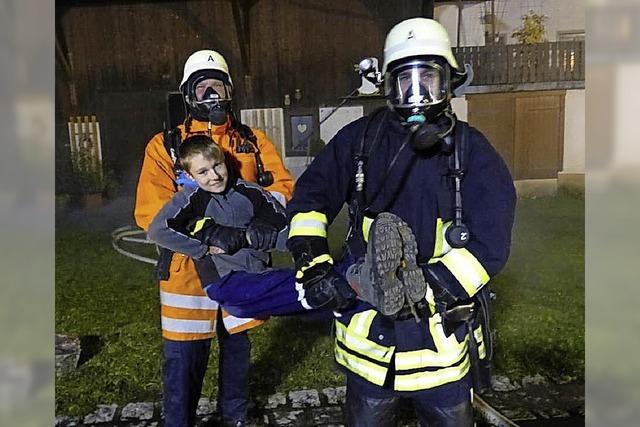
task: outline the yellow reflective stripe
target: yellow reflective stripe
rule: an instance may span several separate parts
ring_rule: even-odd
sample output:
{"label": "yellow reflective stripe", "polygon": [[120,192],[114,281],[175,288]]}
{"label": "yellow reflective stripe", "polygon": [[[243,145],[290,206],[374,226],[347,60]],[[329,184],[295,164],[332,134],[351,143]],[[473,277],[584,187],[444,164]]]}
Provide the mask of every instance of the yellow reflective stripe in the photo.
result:
{"label": "yellow reflective stripe", "polygon": [[207,221],[212,220],[212,218],[210,217],[204,217],[196,222],[193,231],[190,233],[193,235],[200,231],[205,225]]}
{"label": "yellow reflective stripe", "polygon": [[459,342],[453,333],[448,337],[445,336],[440,319],[440,314],[436,314],[429,318],[429,323],[430,333],[433,338],[436,350],[425,349],[405,352],[396,352],[395,364],[397,371],[429,367],[447,367],[455,364],[461,360],[467,353],[467,341]]}
{"label": "yellow reflective stripe", "polygon": [[444,224],[442,218],[437,218],[436,223],[435,241],[434,248],[433,257],[440,257],[449,252],[452,248],[448,243],[445,237],[447,229],[452,225],[452,221],[445,222]]}
{"label": "yellow reflective stripe", "polygon": [[315,211],[311,211],[309,212],[302,212],[295,215],[291,220],[288,237],[290,238],[296,236],[308,236],[327,237],[327,227],[328,221],[325,214]]}
{"label": "yellow reflective stripe", "polygon": [[489,281],[489,275],[475,256],[465,248],[456,248],[447,253],[441,260],[442,262],[451,272],[460,283],[469,296],[474,296],[478,289]]}
{"label": "yellow reflective stripe", "polygon": [[437,257],[441,255],[442,251],[442,246],[444,238],[442,231],[442,227],[443,223],[441,218],[437,218],[436,222],[435,241],[433,255],[433,257]]}
{"label": "yellow reflective stripe", "polygon": [[457,339],[454,332],[447,337],[444,331],[440,313],[437,313],[429,318],[429,326],[432,337],[439,352],[442,351],[448,352],[457,350],[462,344],[466,349],[466,339],[460,343]]}
{"label": "yellow reflective stripe", "polygon": [[425,298],[429,306],[431,314],[436,312],[436,308],[435,297],[432,289],[430,285],[427,282],[427,290]]}
{"label": "yellow reflective stripe", "polygon": [[345,346],[357,353],[361,354],[369,358],[386,364],[390,363],[395,347],[388,347],[380,345],[362,336],[359,336],[353,333],[340,322],[336,322],[336,340],[340,342]]}
{"label": "yellow reflective stripe", "polygon": [[358,335],[365,337],[369,335],[370,327],[374,318],[376,314],[376,310],[369,310],[362,312],[358,313],[353,316],[349,324],[349,329]]}
{"label": "yellow reflective stripe", "polygon": [[388,369],[371,362],[358,357],[347,352],[337,345],[336,344],[334,353],[336,362],[363,378],[377,385],[381,386],[384,384]]}
{"label": "yellow reflective stripe", "polygon": [[482,330],[482,326],[477,326],[479,327],[474,330],[474,335],[475,339],[478,344],[478,348],[479,358],[483,360],[486,356],[486,349]]}
{"label": "yellow reflective stripe", "polygon": [[460,365],[439,369],[435,371],[425,371],[412,374],[401,375],[397,374],[395,377],[394,387],[396,391],[412,391],[430,389],[448,383],[456,381],[464,377],[468,371],[470,366],[470,361],[467,355]]}
{"label": "yellow reflective stripe", "polygon": [[396,352],[395,366],[397,371],[416,369],[430,367],[448,367],[460,361],[467,353],[466,346],[461,346],[457,352],[449,352],[445,353],[437,352],[427,349],[405,352]]}
{"label": "yellow reflective stripe", "polygon": [[330,254],[324,254],[316,257],[312,260],[306,265],[301,267],[301,269],[296,272],[296,279],[302,279],[303,275],[304,272],[308,269],[318,264],[320,264],[324,262],[329,262],[327,263],[333,264],[333,260]]}
{"label": "yellow reflective stripe", "polygon": [[363,219],[362,225],[362,229],[363,237],[365,242],[368,242],[368,238],[371,226],[374,220],[373,218],[368,217],[364,216]]}
{"label": "yellow reflective stripe", "polygon": [[327,219],[325,214],[321,212],[315,211],[311,211],[307,212],[301,212],[297,214],[293,217],[292,222],[298,220],[314,220],[327,224]]}

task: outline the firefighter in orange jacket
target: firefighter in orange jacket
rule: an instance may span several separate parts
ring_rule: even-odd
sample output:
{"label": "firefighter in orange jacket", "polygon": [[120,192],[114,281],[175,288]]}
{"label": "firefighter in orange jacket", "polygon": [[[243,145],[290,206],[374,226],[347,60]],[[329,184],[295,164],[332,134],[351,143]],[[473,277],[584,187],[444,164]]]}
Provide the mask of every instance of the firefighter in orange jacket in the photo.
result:
{"label": "firefighter in orange jacket", "polygon": [[[163,365],[163,390],[165,425],[169,427],[193,426],[209,355],[211,340],[217,333],[220,349],[218,409],[224,425],[241,426],[245,423],[248,399],[247,384],[250,350],[247,330],[260,325],[263,320],[237,318],[228,314],[204,294],[193,260],[182,254],[174,253],[168,261],[167,271],[160,281],[160,294],[164,360]],[[187,59],[180,88],[188,109],[187,120],[177,128],[181,139],[197,133],[206,133],[235,159],[240,175],[243,179],[260,183],[284,205],[292,197],[293,179],[284,166],[272,142],[260,131],[246,127],[238,122],[231,109],[233,85],[224,56],[212,50],[201,50],[194,53]],[[157,133],[147,145],[136,194],[135,219],[138,225],[146,230],[160,209],[185,182],[172,158],[171,149],[165,142],[163,133]]]}

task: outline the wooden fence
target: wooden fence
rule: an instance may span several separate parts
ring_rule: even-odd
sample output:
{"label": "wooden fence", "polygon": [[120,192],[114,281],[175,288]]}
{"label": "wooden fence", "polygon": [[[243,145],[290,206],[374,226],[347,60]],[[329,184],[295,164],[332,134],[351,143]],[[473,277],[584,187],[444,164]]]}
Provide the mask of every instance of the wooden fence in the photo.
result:
{"label": "wooden fence", "polygon": [[102,160],[102,152],[99,123],[96,119],[96,116],[71,116],[68,123],[71,158],[74,173],[81,190],[86,193],[97,193],[102,191],[104,187],[104,180]]}
{"label": "wooden fence", "polygon": [[584,41],[571,41],[567,42],[549,42],[530,45],[504,45],[500,44],[483,46],[474,46],[454,48],[454,53],[459,62],[472,64],[474,72],[474,77],[472,85],[486,85],[549,82],[574,81],[583,81],[585,57]]}

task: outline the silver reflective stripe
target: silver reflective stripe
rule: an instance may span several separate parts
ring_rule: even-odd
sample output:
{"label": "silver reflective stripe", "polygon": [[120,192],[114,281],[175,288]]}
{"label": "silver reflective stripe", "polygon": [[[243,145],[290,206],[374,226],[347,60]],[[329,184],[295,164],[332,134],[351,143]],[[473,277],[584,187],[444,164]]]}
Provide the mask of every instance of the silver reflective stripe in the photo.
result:
{"label": "silver reflective stripe", "polygon": [[213,332],[214,322],[207,320],[195,320],[175,319],[161,316],[162,329],[167,331],[179,333],[209,333]]}
{"label": "silver reflective stripe", "polygon": [[286,199],[282,193],[275,191],[269,191],[272,196],[284,207],[286,207],[287,203],[286,204]]}
{"label": "silver reflective stripe", "polygon": [[298,297],[297,299],[305,309],[309,310],[313,309],[312,308],[308,303],[305,297],[305,292],[304,288],[302,284],[298,282],[295,282],[295,288],[298,293]]}
{"label": "silver reflective stripe", "polygon": [[256,319],[250,318],[240,318],[232,316],[228,316],[223,318],[223,322],[226,330],[228,331],[253,321]]}
{"label": "silver reflective stripe", "polygon": [[289,238],[296,236],[308,236],[327,237],[327,219],[326,215],[320,212],[312,211],[310,212],[302,212],[297,214],[291,219],[289,229]]}
{"label": "silver reflective stripe", "polygon": [[205,296],[197,296],[177,294],[160,291],[160,300],[162,305],[179,308],[203,310],[214,310],[218,309],[218,303]]}
{"label": "silver reflective stripe", "polygon": [[310,218],[308,219],[296,219],[292,221],[291,226],[292,228],[297,227],[311,227],[323,230],[326,228],[325,222]]}

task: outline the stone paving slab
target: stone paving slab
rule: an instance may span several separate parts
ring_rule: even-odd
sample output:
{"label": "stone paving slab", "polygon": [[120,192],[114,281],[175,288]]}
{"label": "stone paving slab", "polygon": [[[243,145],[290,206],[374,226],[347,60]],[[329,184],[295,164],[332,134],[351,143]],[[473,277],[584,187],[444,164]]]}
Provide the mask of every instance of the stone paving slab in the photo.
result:
{"label": "stone paving slab", "polygon": [[121,415],[121,421],[139,420],[144,421],[148,420],[152,420],[154,416],[154,402],[141,402],[139,403],[130,403],[123,407]]}
{"label": "stone paving slab", "polygon": [[294,408],[321,407],[320,397],[318,391],[314,389],[309,389],[307,390],[302,390],[289,392],[288,396],[291,402],[291,406]]}
{"label": "stone paving slab", "polygon": [[[542,377],[533,376],[524,381],[525,385],[502,377],[495,380],[496,390],[481,395],[487,402],[511,419],[530,425],[542,425],[546,422],[556,425],[564,419],[570,420],[575,424],[576,419],[584,418],[584,384],[576,383],[553,383]],[[346,387],[327,387],[321,390],[312,389],[298,390],[285,393],[277,393],[250,402],[249,409],[250,419],[246,427],[271,426],[296,427],[301,426],[344,426],[344,407]],[[158,402],[138,402],[126,404],[121,408],[116,405],[98,405],[95,411],[83,417],[58,416],[55,420],[55,427],[78,427],[85,426],[108,427],[162,427],[162,404]],[[215,425],[218,415],[216,411],[216,400],[203,397],[199,400],[197,412],[197,427],[209,427]],[[403,427],[417,427],[418,423],[412,415],[412,410],[407,402],[402,402],[403,414],[398,424]],[[507,388],[511,391],[498,391]]]}
{"label": "stone paving slab", "polygon": [[328,404],[335,405],[339,404],[341,405],[345,403],[346,397],[346,386],[342,386],[340,387],[334,387],[326,388],[322,390],[322,394],[326,397]]}
{"label": "stone paving slab", "polygon": [[116,411],[118,407],[115,403],[110,405],[99,405],[96,411],[84,417],[83,423],[88,425],[97,424],[97,425],[102,424],[109,423],[113,422],[115,417]]}

